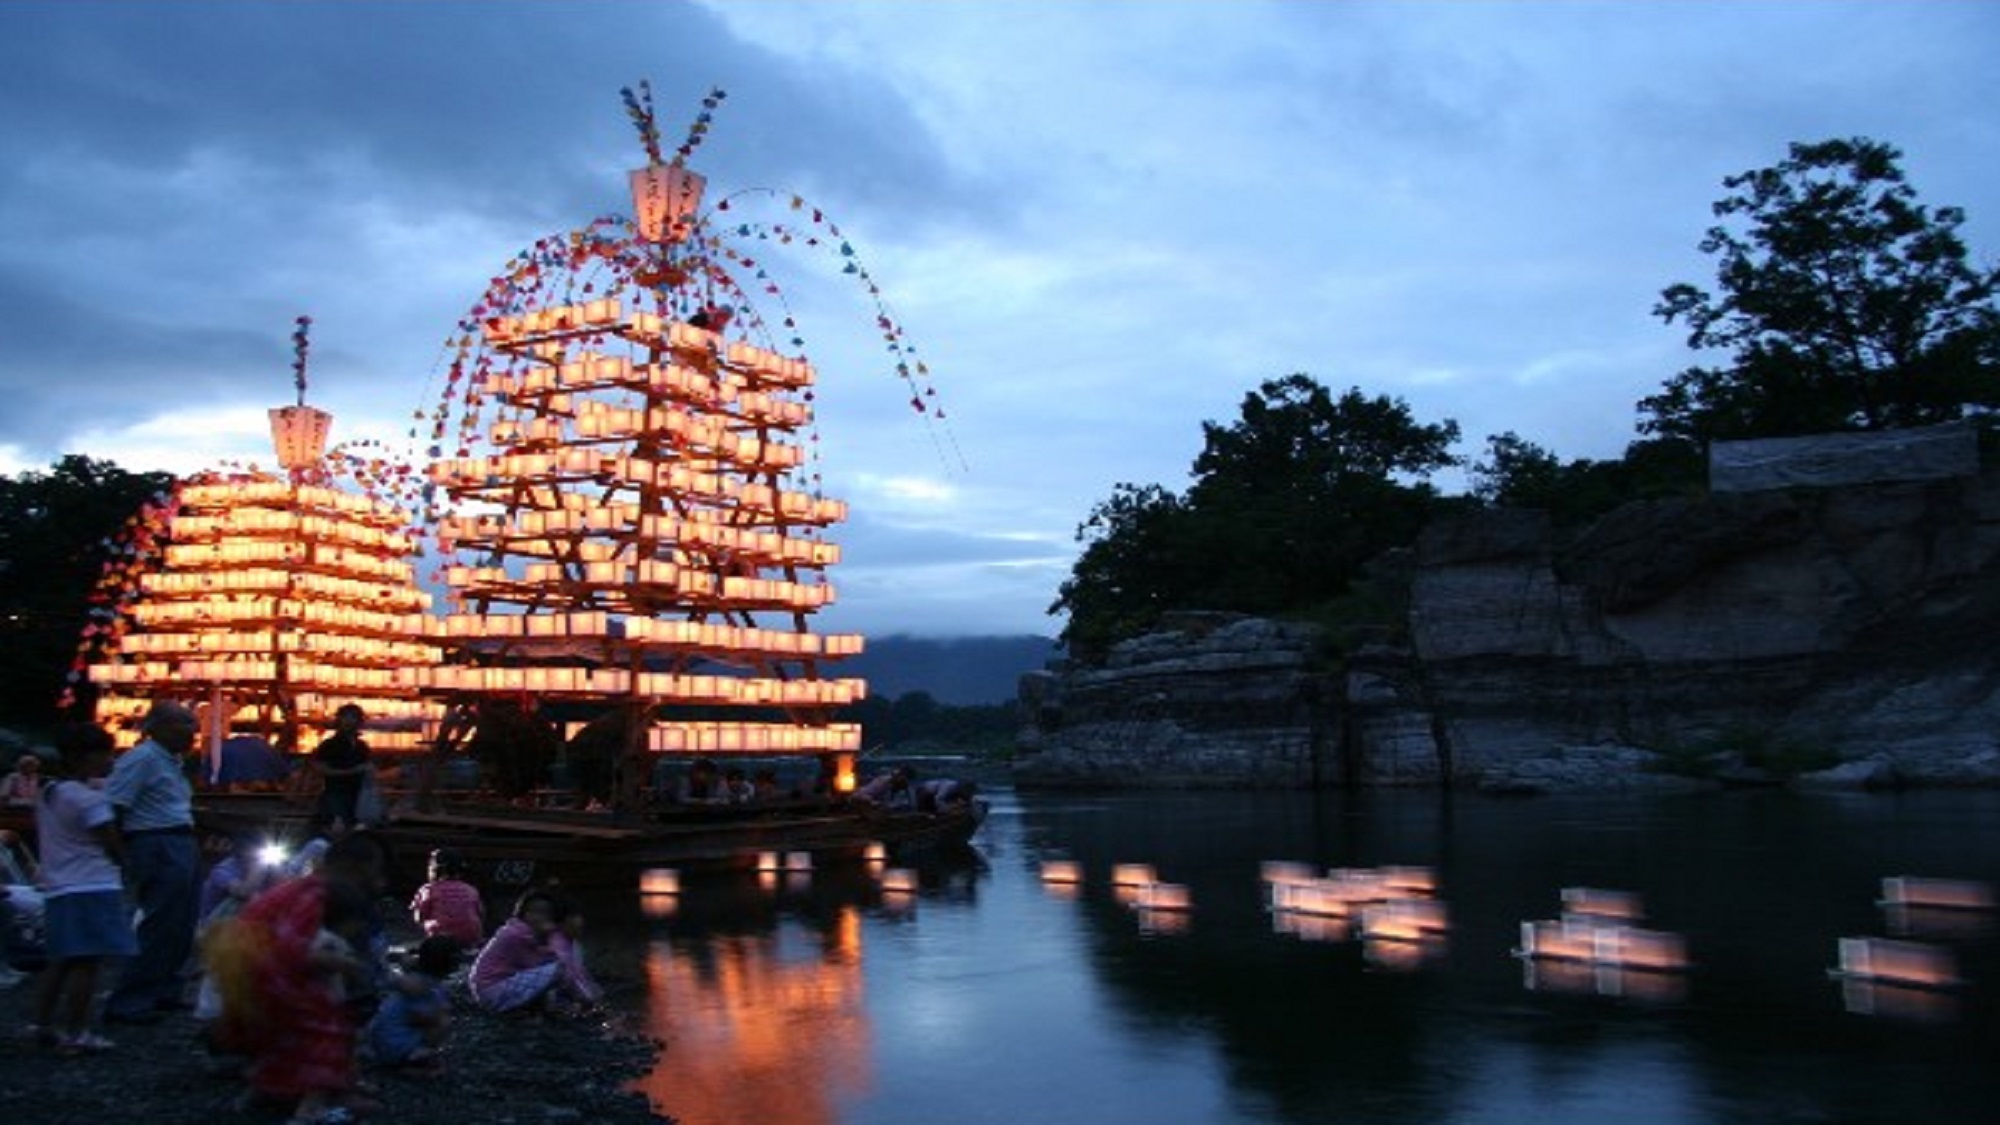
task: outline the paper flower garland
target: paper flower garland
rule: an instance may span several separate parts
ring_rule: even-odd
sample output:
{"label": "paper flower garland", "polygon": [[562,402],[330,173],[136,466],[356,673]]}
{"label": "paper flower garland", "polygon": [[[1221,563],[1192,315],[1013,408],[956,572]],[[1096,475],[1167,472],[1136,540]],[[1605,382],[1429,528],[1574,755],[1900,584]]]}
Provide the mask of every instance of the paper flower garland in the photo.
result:
{"label": "paper flower garland", "polygon": [[301,315],[296,320],[292,338],[294,350],[293,373],[298,405],[304,406],[307,387],[306,369],[309,344],[308,335],[312,321],[310,316]]}
{"label": "paper flower garland", "polygon": [[[620,88],[621,98],[637,131],[650,164],[657,165],[665,163],[660,145],[660,136],[649,82],[641,80],[636,94],[631,87]],[[712,124],[714,111],[727,96],[726,91],[715,87],[701,102],[701,111],[691,125],[686,138],[676,151],[673,164],[682,165],[703,141]]]}
{"label": "paper flower garland", "polygon": [[[842,274],[860,285],[873,306],[875,326],[891,359],[891,372],[907,386],[909,406],[934,426],[946,419],[927,366],[890,309],[877,282],[853,244],[823,212],[799,195],[751,188],[721,199],[711,211],[695,215],[692,235],[676,245],[656,245],[639,238],[633,219],[617,215],[601,217],[581,228],[541,238],[509,260],[445,340],[440,357],[443,384],[435,409],[417,412],[409,436],[426,459],[469,456],[482,441],[492,413],[508,409],[488,400],[482,389],[497,374],[510,374],[521,360],[486,349],[484,324],[536,308],[611,296],[683,320],[705,311],[727,309],[732,318],[731,333],[775,350],[781,347],[808,359],[807,342],[769,265],[749,248],[756,240],[816,249],[830,256]],[[621,96],[650,162],[663,162],[650,85],[621,88]],[[679,165],[705,140],[726,91],[711,90],[672,161]],[[737,217],[736,213],[765,202],[787,209],[792,218],[782,222]],[[416,481],[424,523],[442,518],[435,489]],[[776,305],[775,319],[768,318],[759,305]],[[809,433],[816,457],[819,436]]]}
{"label": "paper flower garland", "polygon": [[143,575],[159,569],[171,538],[171,525],[179,507],[181,481],[170,489],[153,495],[123,522],[118,532],[100,543],[106,559],[88,600],[87,617],[56,705],[65,712],[77,704],[77,686],[84,681],[89,666],[116,652],[131,625],[131,609],[141,595]]}

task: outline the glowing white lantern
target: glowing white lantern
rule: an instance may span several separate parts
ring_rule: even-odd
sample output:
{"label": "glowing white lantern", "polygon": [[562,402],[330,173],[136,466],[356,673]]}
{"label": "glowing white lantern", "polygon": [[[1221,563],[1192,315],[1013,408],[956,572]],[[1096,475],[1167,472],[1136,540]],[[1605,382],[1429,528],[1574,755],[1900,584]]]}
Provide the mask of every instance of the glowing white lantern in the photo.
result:
{"label": "glowing white lantern", "polygon": [[289,470],[305,469],[318,464],[324,454],[332,420],[330,413],[303,404],[269,409],[269,416],[274,446],[279,464]]}
{"label": "glowing white lantern", "polygon": [[1140,863],[1116,864],[1113,869],[1112,882],[1114,886],[1135,888],[1158,881],[1156,872],[1152,865]]}
{"label": "glowing white lantern", "polygon": [[699,209],[705,186],[705,177],[677,164],[655,165],[629,173],[629,182],[640,234],[646,241],[669,245],[681,242],[691,232],[693,217]]}

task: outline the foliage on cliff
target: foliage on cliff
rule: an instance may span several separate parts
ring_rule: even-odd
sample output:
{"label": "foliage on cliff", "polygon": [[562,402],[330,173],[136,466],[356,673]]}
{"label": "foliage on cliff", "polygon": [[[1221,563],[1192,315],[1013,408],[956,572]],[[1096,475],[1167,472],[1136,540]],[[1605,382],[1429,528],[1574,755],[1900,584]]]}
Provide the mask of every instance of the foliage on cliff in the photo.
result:
{"label": "foliage on cliff", "polygon": [[1423,478],[1453,463],[1457,424],[1419,425],[1399,400],[1351,390],[1337,401],[1303,374],[1267,383],[1244,400],[1242,419],[1227,428],[1206,421],[1194,487],[1180,494],[1156,484],[1119,484],[1077,530],[1084,549],[1049,612],[1069,615],[1062,639],[1085,660],[1180,609],[1336,617],[1353,580],[1374,554],[1410,542],[1431,514],[1466,503],[1543,509],[1557,527],[1575,528],[1632,500],[1699,495],[1705,486],[1708,441],[1927,424],[1996,411],[2000,404],[2000,270],[1972,266],[1959,234],[1963,210],[1919,204],[1892,146],[1857,138],[1792,145],[1785,162],[1729,177],[1701,249],[1718,260],[1715,292],[1681,282],[1665,288],[1654,314],[1688,328],[1688,347],[1726,361],[1687,369],[1637,405],[1640,435],[1618,460],[1566,460],[1513,432],[1489,436],[1485,455],[1471,464],[1470,498],[1440,497]]}
{"label": "foliage on cliff", "polygon": [[1787,161],[1729,177],[1701,249],[1716,258],[1716,292],[1681,282],[1665,289],[1654,314],[1687,327],[1689,348],[1728,353],[1722,365],[1690,367],[1640,404],[1643,432],[1698,440],[1779,436],[1931,424],[2000,405],[2000,267],[1975,268],[1957,231],[1965,216],[1958,207],[1925,208],[1905,178],[1896,148],[1863,138],[1792,145]]}
{"label": "foliage on cliff", "polygon": [[1155,485],[1120,484],[1111,498],[1095,506],[1076,534],[1085,547],[1050,612],[1069,614],[1061,639],[1078,658],[1093,659],[1118,640],[1138,634],[1171,610],[1193,608],[1261,614],[1299,611],[1341,596],[1371,557],[1411,541],[1441,500],[1425,477],[1458,462],[1448,450],[1460,434],[1456,422],[1419,423],[1402,400],[1349,390],[1337,398],[1305,374],[1265,382],[1242,401],[1240,418],[1228,426],[1204,422],[1204,447],[1192,466],[1193,483],[1184,494]]}

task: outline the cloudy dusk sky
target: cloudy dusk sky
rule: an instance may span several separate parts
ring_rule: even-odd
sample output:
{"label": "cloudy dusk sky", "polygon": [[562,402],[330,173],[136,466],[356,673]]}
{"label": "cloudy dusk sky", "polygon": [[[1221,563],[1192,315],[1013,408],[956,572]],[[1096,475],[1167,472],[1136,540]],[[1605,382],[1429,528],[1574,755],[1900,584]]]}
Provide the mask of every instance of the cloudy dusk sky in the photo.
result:
{"label": "cloudy dusk sky", "polygon": [[767,254],[820,372],[819,466],[827,493],[852,503],[827,629],[882,634],[1055,633],[1047,608],[1076,553],[1075,528],[1120,481],[1185,488],[1204,420],[1228,422],[1260,382],[1292,373],[1405,400],[1420,421],[1457,420],[1468,459],[1508,430],[1566,457],[1616,457],[1634,436],[1635,403],[1693,360],[1681,331],[1650,314],[1662,287],[1714,278],[1698,245],[1727,175],[1780,162],[1791,142],[1863,135],[1895,145],[1923,202],[1966,208],[1965,235],[1979,263],[2000,257],[2000,2],[1194,2],[605,2],[0,2],[0,6],[0,472],[21,473],[77,451],[135,469],[194,470],[226,460],[269,460],[265,408],[290,402],[293,318],[313,317],[310,400],[336,414],[334,436],[414,450],[413,415],[440,400],[444,340],[512,256],[538,239],[629,208],[623,173],[645,162],[618,91],[649,80],[669,146],[717,86],[728,93],[694,162],[716,194],[763,187],[802,197],[841,227],[929,368],[944,420],[915,413],[874,328],[875,307],[823,252]]}

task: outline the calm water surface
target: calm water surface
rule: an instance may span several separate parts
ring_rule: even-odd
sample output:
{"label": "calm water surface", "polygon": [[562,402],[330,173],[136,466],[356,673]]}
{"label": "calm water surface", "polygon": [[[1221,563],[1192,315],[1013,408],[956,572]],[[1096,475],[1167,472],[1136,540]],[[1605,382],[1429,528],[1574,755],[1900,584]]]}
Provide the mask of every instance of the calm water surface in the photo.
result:
{"label": "calm water surface", "polygon": [[[643,1086],[661,1110],[688,1125],[887,1125],[1061,1120],[1099,1123],[1516,1122],[1983,1122],[2000,1120],[2000,962],[1990,918],[1956,915],[1942,938],[1968,983],[1958,992],[1848,991],[1830,977],[1840,936],[1889,935],[1905,924],[1876,906],[1882,876],[1909,874],[2000,881],[2000,795],[1810,796],[1765,792],[1676,797],[1500,800],[1431,794],[1325,795],[1245,794],[1051,795],[1000,791],[973,854],[919,865],[916,894],[889,892],[863,868],[699,881],[647,912],[620,900],[594,906],[594,955],[608,971],[644,981],[647,1023],[667,1048]],[[1281,925],[1266,908],[1259,864],[1270,859],[1329,866],[1424,865],[1435,868],[1450,930],[1423,945],[1379,946]],[[1649,926],[1685,935],[1693,964],[1687,974],[1530,973],[1513,951],[1522,921],[1556,916],[1561,888],[1580,885],[1637,891]],[[1114,864],[1145,863],[1190,891],[1192,911],[1148,916],[1123,904],[1109,881]],[[1043,884],[1040,864],[1055,858],[1080,863],[1084,882],[1069,891]]]}

